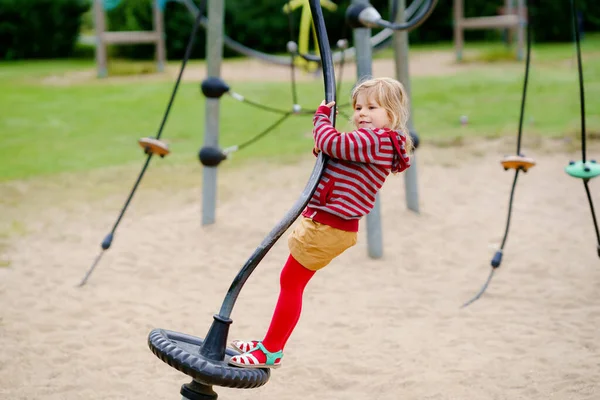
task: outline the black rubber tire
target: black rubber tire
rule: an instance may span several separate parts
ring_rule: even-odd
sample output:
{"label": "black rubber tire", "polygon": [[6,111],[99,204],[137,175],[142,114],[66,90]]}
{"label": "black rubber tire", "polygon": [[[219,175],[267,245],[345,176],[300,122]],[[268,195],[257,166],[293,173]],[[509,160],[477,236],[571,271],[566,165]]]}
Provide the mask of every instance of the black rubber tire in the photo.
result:
{"label": "black rubber tire", "polygon": [[170,366],[200,382],[209,385],[215,385],[224,387],[245,389],[261,387],[268,382],[270,375],[269,369],[254,369],[240,368],[228,365],[228,361],[232,356],[240,354],[231,349],[226,349],[225,361],[216,361],[207,359],[200,355],[198,351],[204,339],[181,333],[160,329],[153,329],[148,336],[148,344],[151,350],[157,357]]}

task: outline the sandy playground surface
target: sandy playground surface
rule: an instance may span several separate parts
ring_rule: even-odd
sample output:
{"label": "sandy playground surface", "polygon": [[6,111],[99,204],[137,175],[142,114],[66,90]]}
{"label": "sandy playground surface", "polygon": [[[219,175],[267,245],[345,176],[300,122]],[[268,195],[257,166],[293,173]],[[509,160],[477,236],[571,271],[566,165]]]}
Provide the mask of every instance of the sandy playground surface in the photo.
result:
{"label": "sandy playground surface", "polygon": [[[385,258],[368,259],[364,229],[358,244],[313,278],[307,289],[303,317],[288,345],[283,368],[275,371],[266,387],[250,390],[216,389],[222,399],[540,399],[597,399],[600,393],[599,303],[600,271],[591,219],[582,184],[563,173],[565,162],[577,155],[546,150],[543,143],[535,151],[539,165],[520,178],[505,259],[484,297],[465,310],[458,307],[479,289],[488,273],[490,259],[502,236],[512,172],[504,172],[498,162],[511,143],[483,142],[468,148],[442,149],[423,146],[417,161],[421,202],[420,216],[405,209],[403,177],[390,178],[381,194]],[[76,287],[99,250],[99,243],[112,225],[138,168],[121,170],[122,181],[114,184],[110,173],[92,173],[86,183],[66,176],[54,181],[3,184],[1,190],[13,203],[3,202],[2,218],[24,221],[21,233],[10,237],[2,255],[11,266],[0,268],[0,338],[0,399],[177,399],[180,385],[190,380],[158,359],[149,351],[146,341],[151,328],[159,327],[204,337],[235,274],[260,241],[291,206],[303,188],[313,164],[310,156],[295,164],[277,166],[256,164],[253,168],[225,170],[219,176],[219,204],[216,225],[202,227],[198,168],[164,169],[155,164],[90,282],[83,288]],[[279,241],[247,282],[233,311],[230,338],[259,338],[268,324],[277,293],[279,270],[288,252],[284,240]],[[592,185],[594,197],[600,196],[598,185]],[[172,182],[160,188],[168,177]]]}
{"label": "sandy playground surface", "polygon": [[[490,271],[489,262],[502,238],[513,173],[503,171],[498,161],[515,150],[511,139],[479,142],[456,148],[436,148],[424,143],[417,158],[421,214],[412,213],[405,208],[403,177],[390,177],[381,195],[385,257],[376,261],[367,256],[366,230],[362,229],[358,244],[317,274],[306,290],[303,316],[286,349],[284,364],[263,388],[247,390],[215,388],[221,399],[251,400],[344,399],[394,400],[457,399],[597,400],[600,396],[600,269],[591,217],[582,184],[562,171],[569,159],[579,159],[578,153],[567,153],[560,142],[525,143],[528,155],[536,158],[539,165],[519,179],[512,223],[504,260],[485,296],[468,308],[459,307],[478,291]],[[191,379],[160,361],[147,348],[147,333],[158,327],[203,337],[241,265],[301,193],[315,160],[309,154],[298,162],[281,165],[254,163],[241,168],[220,171],[217,224],[201,226],[200,173],[198,166],[163,167],[155,161],[119,228],[111,249],[107,251],[87,286],[75,287],[98,253],[101,240],[111,228],[142,163],[88,174],[0,184],[0,211],[4,231],[0,251],[0,398],[13,400],[112,399],[180,399],[179,387]],[[247,282],[234,309],[229,338],[260,339],[269,322],[277,294],[279,271],[287,255],[286,241],[280,239]],[[592,181],[592,196],[600,200],[600,186]]]}

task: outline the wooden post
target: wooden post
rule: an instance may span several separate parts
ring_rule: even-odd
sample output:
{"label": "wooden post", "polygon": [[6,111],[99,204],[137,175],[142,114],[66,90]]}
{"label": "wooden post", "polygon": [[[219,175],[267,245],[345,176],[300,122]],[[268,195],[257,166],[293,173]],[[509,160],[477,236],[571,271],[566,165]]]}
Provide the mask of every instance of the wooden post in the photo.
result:
{"label": "wooden post", "polygon": [[95,54],[97,66],[97,75],[99,78],[103,78],[107,76],[107,52],[106,45],[104,41],[104,35],[106,28],[105,15],[102,0],[94,0],[94,15],[95,23],[96,45]]}
{"label": "wooden post", "polygon": [[153,26],[154,31],[157,37],[156,44],[156,54],[157,68],[158,72],[163,72],[165,69],[166,57],[164,25],[164,19],[163,12],[160,7],[160,3],[159,0],[154,0],[153,5],[153,13],[154,17]]}
{"label": "wooden post", "polygon": [[517,13],[519,21],[517,28],[517,56],[518,60],[523,60],[524,54],[525,31],[526,25],[530,22],[526,20],[525,0],[518,0],[517,7]]}
{"label": "wooden post", "polygon": [[[515,28],[518,28],[516,27],[510,27],[512,28],[508,28],[504,29],[504,37],[507,46],[511,46],[513,44],[515,32]],[[500,14],[506,15],[510,15],[515,13],[514,7],[513,0],[505,0],[504,4],[503,13]]]}
{"label": "wooden post", "polygon": [[462,25],[463,16],[463,0],[454,0],[454,40],[456,59],[457,61],[461,61],[462,59],[464,40]]}

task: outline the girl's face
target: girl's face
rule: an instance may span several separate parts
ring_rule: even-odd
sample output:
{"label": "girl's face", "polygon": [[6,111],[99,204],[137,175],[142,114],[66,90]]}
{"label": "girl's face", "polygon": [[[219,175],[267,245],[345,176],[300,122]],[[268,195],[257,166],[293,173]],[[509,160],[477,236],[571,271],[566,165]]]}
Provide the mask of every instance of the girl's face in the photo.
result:
{"label": "girl's face", "polygon": [[387,111],[376,102],[373,96],[368,96],[364,92],[358,94],[354,108],[353,121],[357,129],[366,128],[391,128],[391,123]]}

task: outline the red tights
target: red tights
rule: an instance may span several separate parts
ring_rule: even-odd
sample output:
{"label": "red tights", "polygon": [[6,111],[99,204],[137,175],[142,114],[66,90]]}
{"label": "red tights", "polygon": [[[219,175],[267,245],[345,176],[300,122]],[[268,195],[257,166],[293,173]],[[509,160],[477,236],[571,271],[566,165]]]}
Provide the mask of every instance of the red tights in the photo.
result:
{"label": "red tights", "polygon": [[[264,347],[270,352],[276,352],[282,350],[295,327],[300,317],[302,306],[302,299],[304,290],[307,284],[315,272],[304,267],[290,255],[281,273],[280,280],[280,293],[269,328],[263,341]],[[266,358],[262,351],[258,350],[251,353],[257,358],[259,362],[265,362]]]}

